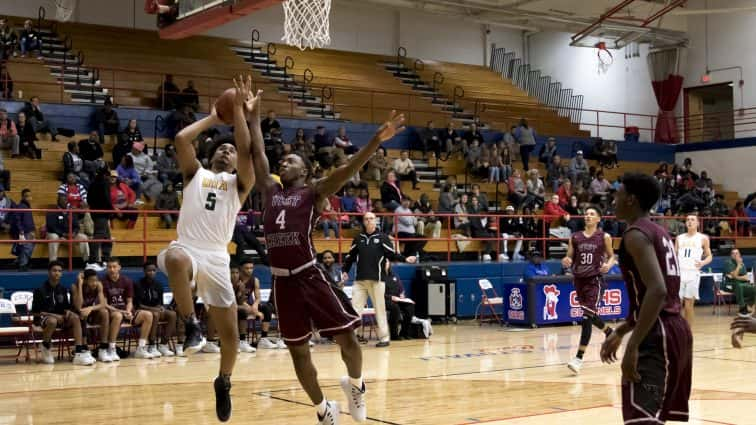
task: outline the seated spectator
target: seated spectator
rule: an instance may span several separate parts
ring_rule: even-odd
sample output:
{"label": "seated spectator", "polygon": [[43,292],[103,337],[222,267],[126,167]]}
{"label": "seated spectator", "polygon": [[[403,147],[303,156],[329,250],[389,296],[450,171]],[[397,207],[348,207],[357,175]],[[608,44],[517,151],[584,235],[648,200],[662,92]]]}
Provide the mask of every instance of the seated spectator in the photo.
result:
{"label": "seated spectator", "polygon": [[176,134],[196,121],[197,119],[194,111],[190,105],[184,105],[182,104],[177,106],[175,110],[171,112],[167,119],[167,128],[169,137],[174,138]]}
{"label": "seated spectator", "polygon": [[500,261],[509,261],[509,240],[519,238],[516,240],[512,257],[512,261],[523,261],[524,257],[520,254],[524,240],[518,239],[523,237],[523,219],[520,217],[514,217],[515,209],[512,205],[508,205],[505,209],[504,212],[499,221],[499,227],[503,240],[503,250],[499,257]]}
{"label": "seated spectator", "polygon": [[133,354],[134,358],[149,359],[157,357],[148,350],[147,343],[152,329],[153,315],[150,311],[137,309],[134,308],[134,285],[130,278],[122,274],[120,262],[117,258],[111,257],[107,263],[107,271],[103,278],[103,292],[106,298],[108,309],[110,313],[110,319],[111,329],[115,329],[116,322],[119,328],[122,321],[140,328],[137,348]]}
{"label": "seated spectator", "polygon": [[[340,215],[338,210],[339,208],[339,200],[338,196],[332,195],[326,202],[321,214],[320,221],[321,227],[322,227],[325,239],[330,240],[329,229],[332,229],[334,233],[334,237],[338,239],[340,234]],[[337,206],[333,206],[335,202]]]}
{"label": "seated spectator", "polygon": [[556,192],[559,198],[559,205],[564,208],[568,205],[572,196],[572,184],[569,179],[565,179],[559,187]]}
{"label": "seated spectator", "polygon": [[[425,236],[418,232],[417,227],[418,220],[411,210],[411,199],[408,197],[404,197],[400,206],[393,212],[398,215],[396,217],[398,236],[401,239],[407,239],[422,238]],[[404,246],[403,255],[407,257],[416,255],[421,253],[427,241],[404,241]]]}
{"label": "seated spectator", "polygon": [[664,219],[659,222],[668,232],[673,237],[681,234],[687,232],[685,224],[680,221],[676,218],[672,216],[672,212],[670,208],[667,208],[664,212]]}
{"label": "seated spectator", "polygon": [[472,122],[468,131],[464,135],[464,140],[467,146],[471,146],[473,141],[477,141],[480,146],[482,146],[486,143],[483,137],[476,124]]}
{"label": "seated spectator", "polygon": [[41,157],[41,149],[38,149],[35,143],[37,139],[35,130],[31,123],[27,118],[27,115],[23,111],[18,113],[18,122],[15,124],[18,131],[19,139],[19,155],[23,155],[28,157],[40,159]]}
{"label": "seated spectator", "polygon": [[533,251],[530,255],[530,260],[524,271],[523,277],[526,282],[532,279],[537,276],[546,276],[550,275],[549,269],[546,264],[543,264],[543,257],[540,251]]}
{"label": "seated spectator", "polygon": [[[400,280],[392,270],[390,262],[386,262],[387,271],[384,278],[385,286],[385,303],[391,340],[406,340],[413,339],[410,332],[415,310],[415,302],[406,297],[404,288]],[[401,331],[399,330],[401,322]]]}
{"label": "seated spectator", "polygon": [[508,144],[502,142],[499,149],[500,165],[500,181],[507,182],[512,173],[513,168],[512,164],[514,159],[514,154]]}
{"label": "seated spectator", "polygon": [[27,52],[38,51],[38,59],[43,60],[41,49],[41,35],[33,28],[31,20],[25,20],[23,29],[21,31],[19,37],[19,45],[21,57],[26,57]]}
{"label": "seated spectator", "polygon": [[0,98],[8,100],[12,100],[14,96],[14,84],[5,62],[0,61]]}
{"label": "seated spectator", "polygon": [[528,205],[533,204],[537,205],[539,208],[544,206],[545,198],[545,194],[546,194],[544,186],[539,176],[539,172],[537,169],[533,169],[528,172],[527,190],[528,198],[530,198],[526,201]]}
{"label": "seated spectator", "polygon": [[346,133],[346,129],[342,126],[343,127],[339,127],[336,137],[334,139],[334,143],[335,147],[340,149],[344,151],[345,155],[351,155],[357,153],[359,149],[357,146],[353,145]]}
{"label": "seated spectator", "polygon": [[330,250],[324,250],[321,255],[321,262],[317,266],[321,269],[331,285],[342,290],[346,281],[342,275],[342,269],[340,265],[335,262],[335,253]]}
{"label": "seated spectator", "polygon": [[529,171],[529,159],[530,155],[535,148],[536,140],[536,133],[534,129],[528,126],[527,120],[523,118],[515,131],[515,139],[520,146],[520,154],[525,172]]}
{"label": "seated spectator", "polygon": [[110,200],[112,205],[112,209],[116,211],[113,215],[113,218],[127,221],[127,229],[134,229],[138,215],[133,213],[126,213],[123,211],[137,211],[135,204],[136,200],[136,195],[134,191],[130,189],[127,184],[120,180],[119,175],[116,171],[110,171]]}
{"label": "seated spectator", "polygon": [[178,166],[175,147],[171,144],[167,144],[164,149],[159,155],[157,160],[156,167],[159,181],[163,183],[170,182],[174,184],[178,184],[182,182],[183,178]]}
{"label": "seated spectator", "polygon": [[[69,300],[69,292],[61,283],[63,268],[62,264],[57,262],[50,262],[48,266],[48,277],[41,287],[35,289],[32,304],[31,312],[34,317],[34,324],[42,328],[42,336],[41,359],[42,363],[51,364],[55,362],[53,353],[51,349],[52,338],[55,332],[59,328],[70,330],[75,346],[73,364],[88,366],[94,364],[96,360],[91,356],[83,337],[81,319],[79,315],[74,312],[74,308]],[[83,279],[83,274],[79,272],[78,279],[80,283]]]}
{"label": "seated spectator", "polygon": [[596,178],[591,182],[590,186],[589,191],[592,197],[591,202],[596,204],[607,201],[611,191],[611,185],[604,177],[603,170],[596,173]]}
{"label": "seated spectator", "polygon": [[49,133],[53,141],[57,141],[57,129],[49,120],[45,120],[44,115],[40,108],[40,101],[38,96],[33,96],[25,105],[24,109],[21,111],[25,113],[27,119],[36,133]]}
{"label": "seated spectator", "polygon": [[[343,195],[340,200],[340,211],[346,213],[357,213],[357,199],[355,195],[355,189],[352,187],[348,187]],[[353,227],[359,224],[359,218],[355,215],[348,215],[349,221]]]}
{"label": "seated spectator", "polygon": [[77,182],[76,175],[73,173],[68,173],[64,182],[57,189],[58,204],[61,208],[70,209],[80,209],[87,208],[87,189],[82,184]]}
{"label": "seated spectator", "polygon": [[84,163],[83,169],[87,172],[90,181],[93,179],[97,169],[105,166],[104,158],[104,154],[98,138],[99,137],[96,131],[91,131],[88,139],[80,140],[78,143],[78,155],[83,159]]}
{"label": "seated spectator", "polygon": [[420,145],[423,153],[423,160],[427,160],[427,154],[429,150],[437,157],[440,157],[441,150],[442,148],[438,134],[438,130],[434,128],[434,122],[430,120],[419,136]]}
{"label": "seated spectator", "polygon": [[346,157],[343,150],[339,149],[334,146],[334,140],[329,137],[324,126],[317,126],[314,138],[314,145],[316,153],[316,158],[323,168],[329,168],[334,164],[345,163]]}
{"label": "seated spectator", "polygon": [[[386,172],[386,177],[382,184],[380,189],[381,195],[381,200],[384,207],[389,211],[393,212],[401,203],[404,196],[397,182],[396,174],[394,170],[390,169]],[[387,233],[385,229],[383,233]]]}
{"label": "seated spectator", "polygon": [[470,205],[468,212],[471,214],[469,218],[470,228],[470,235],[474,238],[488,238],[483,241],[484,246],[483,253],[483,261],[491,261],[493,255],[495,255],[495,242],[489,238],[496,238],[496,234],[490,231],[488,225],[488,218],[483,215],[486,211],[482,209],[477,196],[472,196],[470,199]]}
{"label": "seated spectator", "polygon": [[454,152],[460,152],[464,155],[466,152],[466,146],[461,138],[454,128],[454,124],[451,120],[445,129],[439,132],[439,137],[442,148],[447,156]]}
{"label": "seated spectator", "polygon": [[730,214],[733,219],[732,222],[732,226],[735,230],[736,236],[749,236],[749,223],[748,216],[745,211],[742,201],[737,201],[735,205]]}
{"label": "seated spectator", "polygon": [[[90,209],[97,211],[110,211],[114,209],[111,201],[111,190],[110,185],[111,173],[104,167],[98,170],[94,179],[88,190],[87,201]],[[101,242],[90,242],[90,257],[86,267],[96,271],[101,271],[105,268],[99,265],[99,261],[106,261],[110,256],[112,246],[112,242]],[[91,239],[98,240],[110,240],[110,212],[91,212],[92,226],[92,235]],[[117,181],[117,173],[112,178]]]}
{"label": "seated spectator", "polygon": [[467,193],[463,193],[455,206],[454,211],[456,215],[454,217],[454,228],[462,231],[462,233],[469,237],[471,235],[470,228],[470,219],[468,215],[468,206],[469,198]]}
{"label": "seated spectator", "polygon": [[[10,219],[10,234],[12,238],[17,241],[12,245],[11,254],[17,257],[18,269],[21,272],[25,272],[29,269],[28,265],[31,259],[35,244],[23,241],[30,240],[34,240],[36,228],[34,221],[32,212],[28,211],[12,211]],[[30,189],[23,189],[21,194],[23,199],[12,208],[22,210],[31,209],[32,194]]]}
{"label": "seated spectator", "polygon": [[473,140],[468,146],[465,155],[466,167],[472,171],[478,163],[480,159],[482,153],[482,149],[479,144],[478,140]]}
{"label": "seated spectator", "polygon": [[108,97],[105,101],[103,107],[97,109],[94,116],[94,123],[97,128],[97,134],[99,143],[105,143],[105,135],[112,135],[117,136],[120,129],[120,121],[117,112],[113,109],[112,100]]}
{"label": "seated spectator", "polygon": [[723,290],[734,294],[739,309],[738,312],[740,316],[751,316],[751,309],[756,301],[756,288],[750,283],[741,253],[738,249],[731,249],[730,258],[726,261],[723,268],[724,280],[722,287]]}
{"label": "seated spectator", "polygon": [[63,161],[64,179],[70,174],[73,174],[80,183],[86,187],[89,186],[90,181],[90,177],[84,168],[84,161],[79,154],[79,148],[77,142],[68,142],[67,147],[68,151],[63,154]]}
{"label": "seated spectator", "polygon": [[509,132],[504,132],[503,137],[501,143],[505,144],[508,148],[512,159],[514,161],[517,154],[517,142],[514,136],[517,128],[517,126],[511,126]]}
{"label": "seated spectator", "polygon": [[551,197],[550,201],[545,204],[544,209],[544,219],[549,223],[551,227],[556,227],[567,226],[567,224],[571,218],[570,214],[559,205],[559,196],[555,194]]}
{"label": "seated spectator", "polygon": [[118,143],[113,147],[112,154],[112,158],[114,166],[118,166],[121,162],[122,158],[128,154],[132,149],[133,143],[140,142],[145,142],[135,119],[133,119],[128,121],[127,125],[119,136]]}
{"label": "seated spectator", "polygon": [[401,181],[411,181],[413,190],[417,190],[418,179],[413,161],[409,157],[409,152],[403,149],[400,153],[400,158],[396,159],[393,164],[393,169],[400,182]]}
{"label": "seated spectator", "polygon": [[489,211],[489,202],[486,193],[481,192],[479,184],[473,184],[471,188],[470,199],[477,198],[481,211]]}
{"label": "seated spectator", "polygon": [[[76,213],[68,214],[61,204],[58,205],[59,210],[46,213],[46,221],[45,225],[46,233],[46,239],[52,241],[57,241],[61,239],[73,239],[77,241],[79,253],[85,264],[89,257],[88,236],[80,231],[79,221]],[[50,262],[56,261],[58,257],[59,242],[50,242],[48,245],[48,257]]]}
{"label": "seated spectator", "polygon": [[547,171],[547,185],[551,188],[553,192],[557,192],[559,187],[566,181],[569,180],[569,167],[562,159],[559,155],[554,155],[551,162],[548,164]]}
{"label": "seated spectator", "polygon": [[[574,233],[584,229],[585,225],[584,221],[582,217],[584,214],[584,210],[578,201],[577,196],[571,194],[568,204],[562,208],[571,216],[567,223],[567,226],[573,234]],[[570,183],[568,179],[565,184]]]}
{"label": "seated spectator", "polygon": [[[359,194],[356,200],[356,212],[364,215],[366,213],[372,211],[372,203],[370,198],[368,189],[365,187],[359,189]],[[359,220],[362,220],[362,217],[358,217]]]}
{"label": "seated spectator", "polygon": [[193,80],[187,80],[187,87],[184,88],[181,93],[182,104],[191,107],[194,112],[199,111],[199,95],[197,90],[195,89]]}
{"label": "seated spectator", "polygon": [[712,179],[708,177],[707,171],[701,171],[699,179],[695,183],[695,187],[700,191],[708,194],[710,199],[715,195],[715,193]]}
{"label": "seated spectator", "polygon": [[240,279],[245,285],[250,295],[247,301],[252,307],[253,312],[262,314],[260,338],[258,342],[258,348],[267,349],[284,349],[285,345],[282,339],[275,340],[269,337],[270,327],[273,313],[275,313],[275,308],[272,295],[268,301],[263,301],[260,292],[260,282],[258,278],[254,276],[254,264],[251,259],[247,257],[242,262],[240,266]]}
{"label": "seated spectator", "polygon": [[603,143],[602,148],[599,152],[599,162],[602,167],[609,168],[615,168],[619,167],[618,163],[617,154],[617,147],[616,142],[612,141],[607,142]]}
{"label": "seated spectator", "polygon": [[524,216],[522,222],[523,236],[526,238],[531,238],[526,244],[528,252],[535,244],[540,243],[531,239],[534,238],[544,237],[545,236],[543,232],[542,221],[535,218],[534,212],[532,206],[525,205],[522,209],[522,215]]}
{"label": "seated spectator", "polygon": [[250,305],[251,300],[257,300],[259,296],[259,290],[256,298],[254,293],[255,287],[240,279],[240,273],[239,266],[234,263],[230,263],[230,281],[235,294],[237,311],[237,324],[239,335],[239,341],[238,352],[251,353],[256,352],[256,348],[250,345],[248,338],[247,332],[249,328],[249,320],[260,320],[264,317],[255,306]]}
{"label": "seated spectator", "polygon": [[519,169],[515,169],[513,173],[508,182],[508,201],[514,205],[517,210],[522,206],[526,199],[528,194],[526,185],[525,184],[521,177],[521,173]]}
{"label": "seated spectator", "polygon": [[583,186],[585,180],[589,175],[589,168],[587,163],[583,157],[583,150],[578,150],[575,157],[570,160],[569,171],[569,177],[571,180],[574,187],[578,185]]}
{"label": "seated spectator", "polygon": [[177,85],[173,81],[173,74],[166,74],[163,83],[158,88],[157,95],[158,103],[158,107],[165,110],[172,110],[177,108],[181,103],[181,95],[180,90]]}
{"label": "seated spectator", "polygon": [[116,351],[116,341],[120,331],[120,322],[115,328],[110,325],[110,313],[107,308],[107,303],[102,286],[94,270],[87,268],[83,273],[82,279],[74,283],[71,287],[71,300],[74,308],[78,313],[82,322],[88,325],[97,325],[99,328],[98,332],[100,341],[97,360],[101,362],[109,362],[121,360]]}
{"label": "seated spectator", "polygon": [[553,158],[556,154],[557,150],[556,141],[554,137],[549,137],[546,144],[541,147],[539,154],[539,161],[547,166],[552,163]]}
{"label": "seated spectator", "polygon": [[480,151],[480,155],[478,159],[474,165],[471,170],[473,175],[478,177],[485,182],[489,177],[491,173],[491,160],[492,156],[491,151],[487,146],[482,146]]}
{"label": "seated spectator", "polygon": [[18,156],[20,151],[20,138],[15,123],[8,118],[7,111],[6,109],[0,107],[0,148],[5,149],[11,148],[11,153],[14,158]]}
{"label": "seated spectator", "polygon": [[[143,269],[144,275],[134,287],[134,305],[135,311],[143,311],[152,313],[152,326],[149,336],[149,342],[147,351],[154,357],[172,357],[176,354],[171,350],[169,346],[171,338],[176,335],[177,312],[164,307],[163,300],[163,285],[155,279],[157,272],[157,265],[153,262],[148,261],[144,264]],[[163,331],[160,336],[160,341],[158,344],[158,330],[160,322],[165,324]]]}
{"label": "seated spectator", "polygon": [[0,18],[0,62],[5,62],[12,56],[10,55],[16,56],[17,35],[14,29],[8,25],[6,18]]}
{"label": "seated spectator", "polygon": [[454,208],[457,201],[456,197],[454,195],[451,191],[451,187],[447,184],[442,184],[441,192],[439,196],[438,205],[439,205],[438,209],[440,213],[444,213],[446,214],[454,212]]}
{"label": "seated spectator", "polygon": [[135,194],[135,198],[139,199],[141,195],[142,185],[141,178],[136,170],[134,166],[134,160],[132,156],[128,155],[122,158],[121,163],[116,169],[115,171],[111,171],[111,177],[115,172],[120,182],[128,186]]}
{"label": "seated spectator", "polygon": [[272,129],[280,130],[281,128],[280,124],[276,118],[276,114],[274,110],[269,110],[266,118],[262,120],[260,124],[261,126],[261,130],[263,134],[264,138],[270,138]]}
{"label": "seated spectator", "polygon": [[159,196],[157,198],[155,204],[155,209],[162,211],[175,211],[175,213],[163,212],[160,215],[161,222],[166,229],[172,228],[174,220],[174,216],[178,219],[178,212],[180,208],[180,204],[177,192],[174,189],[173,183],[169,181],[164,184],[163,189]]}
{"label": "seated spectator", "polygon": [[8,211],[8,210],[13,208],[14,202],[5,194],[5,189],[1,183],[0,186],[0,231],[5,232],[10,232],[12,212]]}
{"label": "seated spectator", "polygon": [[140,190],[148,199],[153,200],[157,197],[162,190],[163,186],[157,178],[158,171],[155,169],[155,165],[152,159],[145,151],[145,144],[137,142],[132,145],[132,151],[128,154],[133,160],[134,167],[141,180]]}
{"label": "seated spectator", "polygon": [[431,230],[431,234],[433,238],[439,238],[441,233],[441,220],[434,216],[433,215],[434,213],[428,194],[422,193],[418,201],[412,206],[412,210],[417,214],[424,214],[421,216],[417,216],[417,233],[421,235],[425,235],[425,231],[429,229]]}
{"label": "seated spectator", "polygon": [[729,208],[724,201],[725,197],[721,194],[715,194],[713,204],[711,205],[712,215],[720,219],[729,215]]}

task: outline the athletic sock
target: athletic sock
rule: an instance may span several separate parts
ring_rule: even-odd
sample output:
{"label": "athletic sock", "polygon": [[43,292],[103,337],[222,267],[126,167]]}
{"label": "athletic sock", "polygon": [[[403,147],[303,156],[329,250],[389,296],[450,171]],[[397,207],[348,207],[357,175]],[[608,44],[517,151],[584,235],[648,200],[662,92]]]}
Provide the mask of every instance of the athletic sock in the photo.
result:
{"label": "athletic sock", "polygon": [[319,418],[322,418],[325,414],[327,406],[327,401],[324,396],[322,401],[318,404],[315,405],[316,411]]}
{"label": "athletic sock", "polygon": [[51,347],[51,341],[43,341],[42,344],[44,347],[45,348],[49,350]]}
{"label": "athletic sock", "polygon": [[108,348],[111,350],[115,350],[116,348],[116,343],[114,342],[110,343],[108,343]]}
{"label": "athletic sock", "polygon": [[98,347],[100,349],[102,349],[107,350],[108,348],[108,343],[100,343]]}
{"label": "athletic sock", "polygon": [[142,347],[146,346],[147,342],[147,340],[145,339],[138,339],[138,347]]}
{"label": "athletic sock", "polygon": [[266,338],[268,336],[268,332],[266,331],[261,331],[261,338]]}
{"label": "athletic sock", "polygon": [[351,377],[349,378],[351,385],[361,390],[363,387],[363,379],[361,376],[357,378],[353,378]]}
{"label": "athletic sock", "polygon": [[576,356],[578,358],[582,360],[584,355],[585,349],[584,345],[583,347],[582,345],[578,350]]}
{"label": "athletic sock", "polygon": [[76,353],[82,353],[88,350],[86,345],[76,345],[75,350]]}
{"label": "athletic sock", "polygon": [[240,334],[239,340],[243,342],[246,341],[247,341],[247,335],[245,334]]}

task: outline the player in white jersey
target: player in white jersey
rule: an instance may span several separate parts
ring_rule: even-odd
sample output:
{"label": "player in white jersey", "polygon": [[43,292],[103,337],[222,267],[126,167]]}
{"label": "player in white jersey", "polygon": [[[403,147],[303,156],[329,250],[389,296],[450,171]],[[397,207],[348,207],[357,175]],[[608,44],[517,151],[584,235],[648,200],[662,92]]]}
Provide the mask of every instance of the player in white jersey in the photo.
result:
{"label": "player in white jersey", "polygon": [[712,255],[708,236],[698,232],[699,223],[697,215],[688,215],[686,218],[686,224],[687,232],[678,236],[675,241],[677,256],[680,267],[680,291],[679,295],[683,305],[684,317],[692,328],[694,313],[694,302],[699,299],[700,269],[712,261]]}
{"label": "player in white jersey", "polygon": [[214,109],[210,115],[181,130],[175,139],[178,164],[184,179],[183,199],[177,229],[178,239],[158,255],[158,266],[166,273],[177,304],[177,309],[186,326],[186,339],[183,345],[185,353],[195,353],[206,344],[193,310],[192,287],[196,284],[196,293],[203,301],[219,333],[221,342],[220,372],[214,383],[216,395],[216,412],[219,420],[228,421],[231,411],[230,378],[236,359],[239,340],[236,300],[230,277],[228,247],[240,208],[254,184],[250,152],[251,138],[246,122],[246,115],[259,105],[258,98],[251,95],[251,77],[245,79],[234,80],[236,91],[233,114],[234,136],[218,139],[210,153],[210,169],[204,169],[197,159],[192,142],[203,132],[213,126],[223,124]]}

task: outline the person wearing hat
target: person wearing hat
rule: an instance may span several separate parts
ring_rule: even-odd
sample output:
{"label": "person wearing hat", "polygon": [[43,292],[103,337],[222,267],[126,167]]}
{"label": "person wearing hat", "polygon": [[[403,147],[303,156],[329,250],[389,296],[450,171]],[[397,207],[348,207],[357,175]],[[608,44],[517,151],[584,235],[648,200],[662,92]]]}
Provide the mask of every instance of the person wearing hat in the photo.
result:
{"label": "person wearing hat", "polygon": [[589,167],[587,161],[584,159],[582,150],[578,150],[575,157],[571,159],[569,167],[569,176],[573,186],[577,185],[578,181],[582,184],[585,179],[589,177]]}
{"label": "person wearing hat", "polygon": [[557,151],[556,140],[554,137],[549,137],[546,144],[541,147],[539,154],[539,162],[540,162],[548,166],[552,162],[552,158],[555,156]]}
{"label": "person wearing hat", "polygon": [[530,262],[525,268],[524,272],[523,277],[526,282],[532,279],[537,276],[547,276],[551,274],[548,269],[547,265],[543,264],[543,256],[540,251],[534,250],[530,255]]}

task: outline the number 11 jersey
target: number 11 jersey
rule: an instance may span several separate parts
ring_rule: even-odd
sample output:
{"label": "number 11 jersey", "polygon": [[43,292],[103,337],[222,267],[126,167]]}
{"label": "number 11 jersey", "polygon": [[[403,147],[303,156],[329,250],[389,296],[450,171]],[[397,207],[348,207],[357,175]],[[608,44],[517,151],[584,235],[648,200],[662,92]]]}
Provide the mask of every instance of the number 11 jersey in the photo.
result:
{"label": "number 11 jersey", "polygon": [[315,208],[315,193],[311,187],[306,186],[284,189],[279,185],[274,185],[267,193],[265,201],[263,219],[266,244],[268,249],[270,265],[279,268],[292,270],[314,260],[316,255],[311,236],[314,224],[317,218]]}

